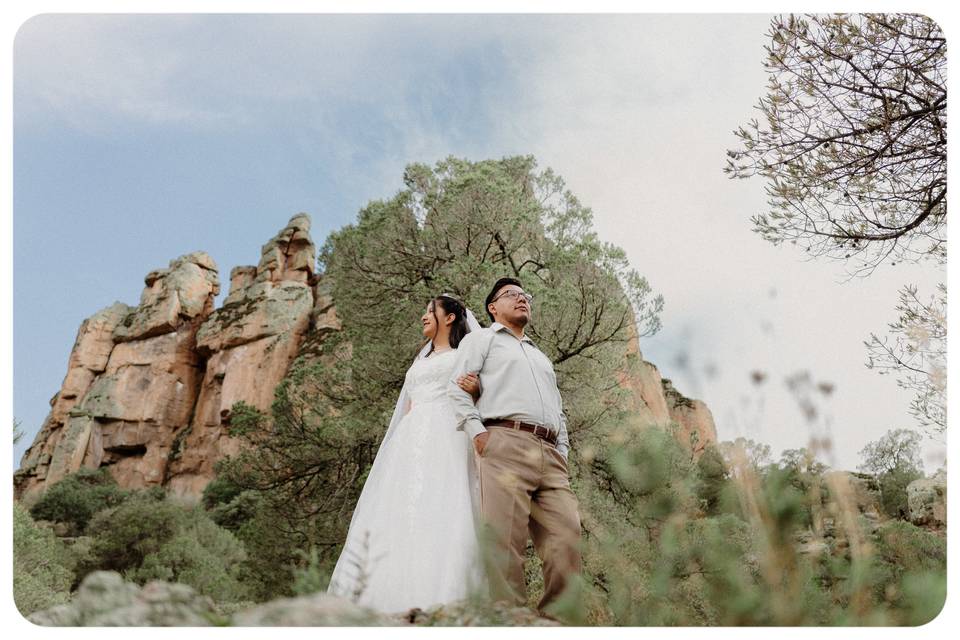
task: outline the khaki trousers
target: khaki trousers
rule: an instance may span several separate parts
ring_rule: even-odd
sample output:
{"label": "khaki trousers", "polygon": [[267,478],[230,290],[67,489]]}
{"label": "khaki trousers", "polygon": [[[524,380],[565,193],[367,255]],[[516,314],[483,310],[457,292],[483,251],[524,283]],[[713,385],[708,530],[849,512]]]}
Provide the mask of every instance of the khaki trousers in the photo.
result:
{"label": "khaki trousers", "polygon": [[566,462],[556,448],[533,434],[508,428],[492,426],[482,453],[476,458],[480,479],[481,507],[485,541],[488,546],[485,561],[492,598],[522,605],[527,601],[523,564],[528,537],[532,536],[535,549],[543,564],[544,594],[537,607],[542,610],[559,596],[571,576],[579,574],[581,565],[579,545],[581,533],[577,499],[570,488]]}

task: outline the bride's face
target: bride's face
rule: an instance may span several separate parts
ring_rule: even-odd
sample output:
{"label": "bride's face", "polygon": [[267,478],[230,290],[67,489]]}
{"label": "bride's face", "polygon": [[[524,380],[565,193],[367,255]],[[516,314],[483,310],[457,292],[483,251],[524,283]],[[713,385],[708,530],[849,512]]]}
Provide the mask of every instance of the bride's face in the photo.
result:
{"label": "bride's face", "polygon": [[[445,330],[449,333],[449,326],[454,318],[453,314],[446,314],[442,307],[435,308],[435,302],[431,301],[427,306],[426,310],[421,319],[423,327],[422,332],[423,336],[429,339],[436,339],[438,335],[438,327],[441,334]],[[444,326],[439,325],[437,321],[437,316],[444,320],[445,324]]]}
{"label": "bride's face", "polygon": [[427,306],[427,308],[421,319],[423,327],[422,333],[426,338],[431,339],[435,338],[438,325],[434,311],[434,302],[431,301]]}

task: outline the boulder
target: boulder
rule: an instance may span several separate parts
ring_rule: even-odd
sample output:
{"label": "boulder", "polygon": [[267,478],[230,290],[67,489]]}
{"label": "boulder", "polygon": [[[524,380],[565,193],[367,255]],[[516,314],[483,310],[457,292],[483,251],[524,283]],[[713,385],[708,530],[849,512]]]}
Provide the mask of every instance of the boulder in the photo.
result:
{"label": "boulder", "polygon": [[915,525],[946,526],[946,471],[942,469],[929,478],[916,479],[907,486],[907,495],[909,518]]}
{"label": "boulder", "polygon": [[234,614],[231,620],[232,626],[381,626],[402,624],[367,608],[361,607],[346,599],[324,593],[317,593],[306,596],[277,599],[255,607]]}
{"label": "boulder", "polygon": [[95,571],[86,576],[70,602],[31,614],[27,619],[35,624],[46,626],[210,626],[224,623],[217,614],[212,600],[197,593],[187,585],[157,581],[150,582],[142,587],[130,582],[125,582],[119,573],[106,571]]}

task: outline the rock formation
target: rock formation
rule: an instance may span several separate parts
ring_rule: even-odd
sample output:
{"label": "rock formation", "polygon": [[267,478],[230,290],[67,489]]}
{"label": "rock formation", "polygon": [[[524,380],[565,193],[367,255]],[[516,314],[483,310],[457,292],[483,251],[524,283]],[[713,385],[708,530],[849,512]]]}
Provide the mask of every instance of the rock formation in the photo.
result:
{"label": "rock formation", "polygon": [[308,330],[314,303],[314,268],[316,249],[309,234],[310,220],[304,213],[293,218],[278,235],[262,247],[262,257],[257,267],[237,267],[231,271],[231,288],[223,306],[212,313],[201,325],[196,335],[196,351],[207,363],[193,416],[177,439],[166,474],[166,485],[177,494],[198,495],[212,478],[216,461],[239,450],[239,442],[227,433],[231,407],[240,400],[266,412],[272,403],[274,388],[284,377]]}
{"label": "rock formation", "polygon": [[236,267],[231,274],[231,289],[223,307],[214,311],[214,300],[220,288],[216,265],[206,253],[195,252],[173,260],[168,267],[148,273],[139,306],[131,308],[119,302],[93,315],[81,325],[68,364],[68,370],[61,390],[51,401],[51,411],[15,475],[16,496],[27,499],[78,468],[108,466],[120,485],[129,489],[162,484],[179,493],[197,496],[213,476],[213,463],[239,446],[224,432],[231,405],[239,399],[261,410],[269,410],[274,386],[283,378],[305,335],[314,309],[314,263],[316,250],[309,233],[310,217],[300,214],[262,248],[262,257],[257,267]]}
{"label": "rock formation", "polygon": [[[230,290],[220,309],[213,308],[220,287],[217,266],[205,252],[189,253],[148,274],[138,307],[116,303],[85,320],[78,331],[61,390],[51,399],[51,410],[15,475],[15,496],[30,501],[51,484],[83,466],[91,468],[107,466],[122,488],[138,488],[161,485],[180,495],[196,499],[213,476],[216,461],[239,450],[240,441],[229,434],[231,406],[240,401],[268,413],[276,386],[285,376],[295,358],[314,355],[327,334],[341,329],[328,282],[314,272],[316,249],[310,235],[310,218],[299,213],[262,248],[258,266],[236,266],[230,273]],[[629,365],[620,380],[632,400],[628,409],[638,415],[640,424],[664,427],[674,421],[679,425],[679,437],[697,453],[709,442],[717,441],[711,413],[701,401],[685,399],[651,363],[643,361],[635,331],[627,348]]]}
{"label": "rock formation", "polygon": [[947,486],[945,470],[941,469],[930,478],[923,478],[915,480],[907,486],[907,495],[909,518],[914,524],[941,527],[946,526],[946,492]]}
{"label": "rock formation", "polygon": [[697,459],[708,444],[717,442],[717,436],[715,424],[710,410],[702,401],[688,398],[675,389],[669,379],[661,379],[662,388],[671,420],[677,423],[678,427],[677,438],[691,449]]}
{"label": "rock formation", "polygon": [[211,311],[220,286],[215,264],[207,254],[198,251],[173,260],[167,269],[154,270],[147,275],[139,306],[131,308],[118,302],[82,323],[70,358],[64,386],[51,402],[52,409],[34,443],[26,453],[16,477],[18,492],[31,493],[45,484],[51,484],[81,467],[109,466],[121,486],[140,487],[162,483],[166,459],[176,431],[191,417],[203,364],[196,352],[195,338],[198,326]]}
{"label": "rock formation", "polygon": [[639,415],[640,423],[665,428],[672,423],[677,424],[677,438],[690,449],[697,459],[708,444],[718,442],[716,428],[710,409],[701,401],[687,398],[674,388],[670,380],[662,378],[657,366],[643,359],[634,323],[631,327],[627,350],[627,359],[635,359],[635,365],[624,371],[619,380],[621,386],[631,392],[628,410]]}

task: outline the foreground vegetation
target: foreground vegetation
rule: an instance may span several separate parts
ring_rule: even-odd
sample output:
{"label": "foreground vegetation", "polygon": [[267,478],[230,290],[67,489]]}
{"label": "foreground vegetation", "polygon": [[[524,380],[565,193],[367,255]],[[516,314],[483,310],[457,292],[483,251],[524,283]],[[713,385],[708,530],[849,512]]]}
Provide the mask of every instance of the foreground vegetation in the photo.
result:
{"label": "foreground vegetation", "polygon": [[[576,474],[585,534],[583,578],[553,613],[568,623],[602,625],[917,625],[931,620],[944,604],[946,551],[944,535],[882,513],[861,512],[848,484],[834,481],[827,471],[811,474],[787,458],[759,469],[748,466],[731,472],[732,463],[711,446],[697,463],[669,433],[650,429],[579,460]],[[211,486],[205,505],[185,506],[158,492],[122,491],[110,482],[108,473],[82,471],[55,484],[30,511],[16,504],[14,514],[15,601],[24,615],[67,602],[83,578],[97,569],[112,569],[138,585],[157,579],[185,584],[216,602],[221,616],[250,607],[257,601],[322,591],[329,569],[315,551],[295,555],[292,561],[264,572],[268,557],[253,555],[283,533],[269,528],[247,494],[228,490],[222,480]],[[485,624],[512,623],[491,613],[488,603],[476,602],[416,617],[417,624],[448,624],[467,619]],[[532,553],[528,575],[531,607],[540,595],[539,569]],[[33,518],[56,513],[54,522]],[[603,482],[589,483],[584,475]]]}

